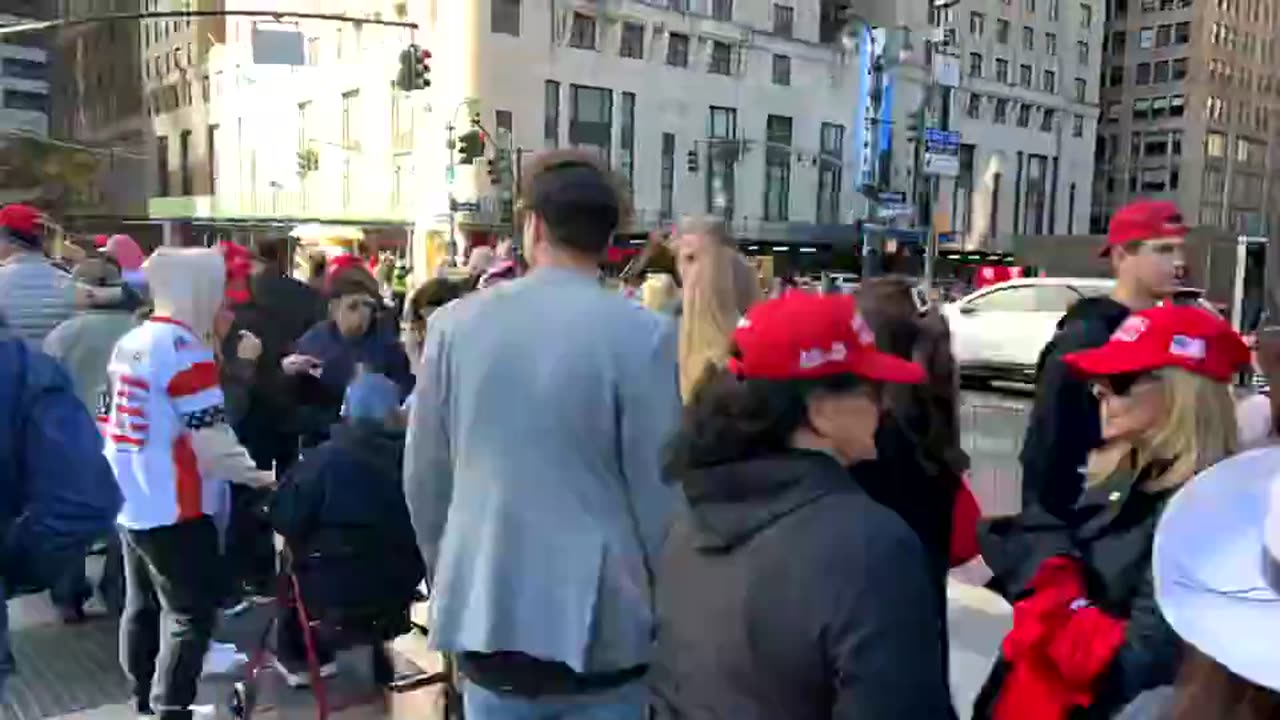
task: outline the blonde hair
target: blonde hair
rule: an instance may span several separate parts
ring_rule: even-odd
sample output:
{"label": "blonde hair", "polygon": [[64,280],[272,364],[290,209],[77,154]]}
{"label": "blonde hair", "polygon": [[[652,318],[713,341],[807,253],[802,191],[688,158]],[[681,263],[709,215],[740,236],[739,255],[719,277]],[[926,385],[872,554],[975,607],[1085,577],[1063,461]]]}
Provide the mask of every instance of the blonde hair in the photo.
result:
{"label": "blonde hair", "polygon": [[1202,470],[1235,453],[1239,444],[1234,402],[1228,385],[1180,368],[1164,368],[1156,373],[1164,400],[1164,410],[1160,422],[1138,440],[1112,443],[1091,453],[1086,474],[1090,484],[1100,483],[1131,460],[1138,471],[1154,463],[1165,465],[1163,471],[1145,481],[1141,489],[1154,492],[1177,488]]}
{"label": "blonde hair", "polygon": [[677,293],[676,285],[673,277],[666,273],[651,273],[645,277],[641,290],[641,299],[643,306],[656,312],[664,312],[669,308]]}
{"label": "blonde hair", "polygon": [[719,365],[727,359],[731,336],[739,320],[749,307],[762,298],[756,269],[731,245],[722,225],[704,220],[692,220],[687,226],[699,230],[688,234],[704,234],[714,241],[705,243],[693,277],[683,278],[683,305],[679,341],[679,366],[681,395],[687,402],[708,365]]}

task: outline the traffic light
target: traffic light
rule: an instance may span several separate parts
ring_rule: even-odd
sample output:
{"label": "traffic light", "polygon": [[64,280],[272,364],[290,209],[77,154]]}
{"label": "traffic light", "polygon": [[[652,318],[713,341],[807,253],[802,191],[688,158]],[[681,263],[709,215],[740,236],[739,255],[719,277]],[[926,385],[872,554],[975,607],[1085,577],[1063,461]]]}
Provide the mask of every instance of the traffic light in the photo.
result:
{"label": "traffic light", "polygon": [[483,134],[480,130],[471,130],[459,136],[457,145],[459,157],[458,164],[468,165],[473,164],[474,160],[484,155],[485,142]]}
{"label": "traffic light", "polygon": [[490,184],[494,187],[504,187],[507,179],[510,175],[510,167],[509,154],[507,150],[499,148],[495,150],[493,157],[490,160],[488,166],[488,173]]}
{"label": "traffic light", "polygon": [[687,156],[687,172],[695,174],[699,172],[699,157],[696,149],[688,151]]}
{"label": "traffic light", "polygon": [[431,85],[430,74],[430,62],[432,55],[430,51],[416,44],[412,44],[400,52],[399,59],[399,69],[396,79],[396,88],[402,91],[410,91],[424,89]]}

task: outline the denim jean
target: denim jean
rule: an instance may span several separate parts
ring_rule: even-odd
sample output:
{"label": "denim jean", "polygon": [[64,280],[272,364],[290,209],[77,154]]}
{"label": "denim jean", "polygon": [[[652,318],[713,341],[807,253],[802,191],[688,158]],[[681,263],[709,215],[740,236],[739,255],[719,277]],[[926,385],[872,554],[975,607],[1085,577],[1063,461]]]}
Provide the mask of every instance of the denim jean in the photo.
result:
{"label": "denim jean", "polygon": [[0,708],[5,704],[5,682],[14,670],[13,658],[10,650],[8,638],[7,597],[2,579],[0,579]]}
{"label": "denim jean", "polygon": [[603,692],[578,696],[555,696],[531,698],[492,691],[470,682],[465,683],[463,689],[465,717],[469,720],[646,720],[649,696],[647,685],[641,680]]}

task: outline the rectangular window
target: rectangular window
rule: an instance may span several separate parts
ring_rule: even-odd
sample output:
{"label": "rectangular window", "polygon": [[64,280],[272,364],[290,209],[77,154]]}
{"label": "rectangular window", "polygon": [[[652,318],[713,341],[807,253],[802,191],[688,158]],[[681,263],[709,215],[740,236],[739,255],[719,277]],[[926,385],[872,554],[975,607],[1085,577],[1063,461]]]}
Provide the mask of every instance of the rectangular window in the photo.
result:
{"label": "rectangular window", "polygon": [[1051,93],[1057,93],[1056,82],[1056,73],[1051,70],[1045,70],[1043,73],[1043,91]]}
{"label": "rectangular window", "polygon": [[544,87],[544,148],[549,149],[559,148],[560,108],[560,82],[547,80]]}
{"label": "rectangular window", "polygon": [[789,193],[791,162],[792,121],[790,117],[769,114],[766,125],[766,149],[764,205],[764,221],[785,221],[789,219]]}
{"label": "rectangular window", "polygon": [[1079,41],[1077,44],[1077,62],[1082,65],[1087,65],[1089,61],[1089,46],[1087,42],[1083,41]]}
{"label": "rectangular window", "polygon": [[570,47],[581,49],[595,50],[597,41],[596,17],[579,12],[575,12],[572,17],[569,43]]}
{"label": "rectangular window", "polygon": [[1054,110],[1045,108],[1042,113],[1040,130],[1044,132],[1051,132],[1053,128],[1053,124],[1055,116]]}
{"label": "rectangular window", "polygon": [[817,223],[834,224],[841,222],[840,203],[843,181],[843,162],[845,127],[839,124],[823,123],[820,133],[819,178],[817,217]]}
{"label": "rectangular window", "polygon": [[738,158],[737,129],[737,109],[713,106],[709,108],[708,147],[708,170],[706,177],[706,211],[731,221],[736,203],[736,166]]}
{"label": "rectangular window", "polygon": [[1034,30],[1030,27],[1023,27],[1022,32],[1022,45],[1024,50],[1030,51],[1034,50]]}
{"label": "rectangular window", "polygon": [[792,37],[794,29],[794,8],[783,4],[774,3],[772,16],[773,24],[773,32],[784,37]]}
{"label": "rectangular window", "polygon": [[1031,107],[1029,104],[1024,102],[1018,106],[1017,126],[1024,128],[1029,127],[1030,123]]}
{"label": "rectangular window", "polygon": [[1057,47],[1057,34],[1050,32],[1045,32],[1045,43],[1046,53],[1050,56],[1056,56],[1058,52]]}
{"label": "rectangular window", "polygon": [[1170,78],[1170,65],[1168,61],[1159,61],[1154,64],[1152,78],[1153,83],[1158,84],[1168,82]]}
{"label": "rectangular window", "polygon": [[1079,115],[1073,116],[1072,131],[1072,137],[1083,137],[1084,131],[1084,118]]}
{"label": "rectangular window", "polygon": [[1138,33],[1139,39],[1138,44],[1141,49],[1149,49],[1154,47],[1155,37],[1154,28],[1150,27],[1140,28]]}
{"label": "rectangular window", "polygon": [[719,41],[712,41],[711,54],[708,72],[712,74],[727,75],[731,75],[732,59],[732,48],[728,43]]}
{"label": "rectangular window", "polygon": [[505,132],[509,134],[513,132],[513,115],[511,111],[498,109],[494,111],[495,119],[495,130],[499,132]]}
{"label": "rectangular window", "polygon": [[358,121],[356,117],[359,91],[350,91],[342,95],[341,116],[341,141],[344,148],[352,148],[354,131]]}
{"label": "rectangular window", "polygon": [[999,44],[1008,44],[1009,38],[1009,31],[1010,25],[1008,20],[1004,19],[997,19],[996,32],[996,39]]}
{"label": "rectangular window", "polygon": [[1076,78],[1074,81],[1074,97],[1076,101],[1082,103],[1086,101],[1086,91],[1087,89],[1086,80],[1082,78]]}
{"label": "rectangular window", "polygon": [[185,196],[193,195],[193,177],[191,171],[191,147],[192,130],[182,130],[179,139],[180,182],[181,194]]}
{"label": "rectangular window", "polygon": [[1110,51],[1113,56],[1118,57],[1122,57],[1126,48],[1126,35],[1124,31],[1118,31],[1111,32],[1110,41]]}
{"label": "rectangular window", "polygon": [[594,150],[605,163],[609,164],[611,155],[613,103],[612,93],[610,89],[575,85],[571,85],[571,114],[569,128],[569,144],[573,147]]}
{"label": "rectangular window", "polygon": [[995,62],[996,64],[996,79],[1002,83],[1009,83],[1009,64],[1007,60],[998,58]]}
{"label": "rectangular window", "polygon": [[621,31],[620,56],[626,58],[642,59],[644,55],[643,49],[644,45],[645,26],[641,23],[633,22],[623,22]]}
{"label": "rectangular window", "polygon": [[975,78],[981,78],[983,69],[983,57],[978,53],[969,53],[969,76]]}
{"label": "rectangular window", "polygon": [[1030,14],[1034,14],[1036,6],[1035,0],[1023,0],[1024,11]]}
{"label": "rectangular window", "polygon": [[1188,74],[1188,60],[1185,58],[1178,58],[1171,61],[1171,80],[1178,81],[1185,79]]}
{"label": "rectangular window", "polygon": [[1046,169],[1048,161],[1047,157],[1039,155],[1028,155],[1026,181],[1025,214],[1023,218],[1023,233],[1038,235],[1044,232],[1044,213],[1047,196],[1047,176]]}
{"label": "rectangular window", "polygon": [[1185,97],[1182,95],[1175,95],[1169,97],[1170,103],[1170,117],[1182,117],[1185,112]]}
{"label": "rectangular window", "polygon": [[1082,3],[1080,7],[1081,28],[1087,29],[1091,28],[1093,15],[1091,5]]}
{"label": "rectangular window", "polygon": [[218,125],[209,125],[207,131],[206,160],[208,172],[209,187],[208,194],[215,195],[217,188],[218,172],[216,139],[219,127]]}
{"label": "rectangular window", "polygon": [[659,210],[660,220],[664,222],[671,220],[674,215],[673,201],[674,191],[675,161],[675,134],[663,132],[661,138],[660,206]]}
{"label": "rectangular window", "polygon": [[1148,120],[1150,115],[1151,102],[1150,98],[1140,98],[1134,100],[1132,113],[1135,120]]}
{"label": "rectangular window", "polygon": [[1140,85],[1146,85],[1150,84],[1151,78],[1151,63],[1140,63],[1136,66],[1135,79],[1135,84]]}
{"label": "rectangular window", "polygon": [[635,139],[635,94],[630,92],[622,92],[620,98],[621,102],[620,113],[620,173],[626,178],[629,188],[634,189],[634,161]]}
{"label": "rectangular window", "polygon": [[48,80],[48,65],[43,62],[13,57],[4,57],[2,65],[2,74],[7,77],[32,80]]}
{"label": "rectangular window", "polygon": [[676,33],[671,33],[668,38],[666,64],[675,67],[687,67],[688,63],[689,39],[687,35]]}
{"label": "rectangular window", "polygon": [[1164,47],[1169,46],[1172,42],[1172,25],[1168,24],[1163,24],[1156,27],[1155,47]]}
{"label": "rectangular window", "polygon": [[1048,10],[1049,21],[1057,21],[1059,17],[1059,0],[1049,0]]}
{"label": "rectangular window", "polygon": [[967,100],[966,107],[966,114],[968,118],[979,119],[981,112],[981,96],[975,93],[970,93]]}
{"label": "rectangular window", "polygon": [[1119,87],[1123,84],[1124,78],[1124,66],[1120,65],[1110,67],[1108,75],[1108,82],[1111,87]]}
{"label": "rectangular window", "polygon": [[773,84],[783,86],[789,86],[791,83],[791,57],[783,55],[774,55],[772,59],[772,80]]}
{"label": "rectangular window", "polygon": [[520,33],[521,0],[491,0],[491,32],[499,34],[505,34],[518,37]]}
{"label": "rectangular window", "polygon": [[308,149],[309,138],[310,102],[303,102],[298,104],[297,109],[298,151],[302,152]]}
{"label": "rectangular window", "polygon": [[981,38],[984,32],[985,26],[985,16],[979,12],[970,12],[970,33],[977,38]]}
{"label": "rectangular window", "polygon": [[1008,100],[1003,98],[998,98],[995,102],[994,115],[993,119],[996,124],[1007,124],[1008,120]]}
{"label": "rectangular window", "polygon": [[157,173],[157,195],[161,197],[166,197],[170,195],[169,152],[169,145],[167,136],[157,136],[157,143],[156,169]]}
{"label": "rectangular window", "polygon": [[717,20],[726,21],[731,21],[733,18],[733,0],[713,0],[712,5],[712,17]]}
{"label": "rectangular window", "polygon": [[1174,25],[1173,40],[1174,45],[1183,45],[1189,43],[1190,35],[1190,22],[1179,22]]}
{"label": "rectangular window", "polygon": [[1019,78],[1021,86],[1028,89],[1032,87],[1032,65],[1024,64],[1020,66],[1020,74]]}
{"label": "rectangular window", "polygon": [[1220,158],[1225,157],[1226,153],[1226,142],[1227,138],[1224,134],[1216,132],[1210,132],[1206,134],[1205,147],[1206,156]]}
{"label": "rectangular window", "polygon": [[42,113],[47,115],[49,111],[49,95],[44,92],[34,92],[8,88],[3,90],[4,107],[11,109]]}

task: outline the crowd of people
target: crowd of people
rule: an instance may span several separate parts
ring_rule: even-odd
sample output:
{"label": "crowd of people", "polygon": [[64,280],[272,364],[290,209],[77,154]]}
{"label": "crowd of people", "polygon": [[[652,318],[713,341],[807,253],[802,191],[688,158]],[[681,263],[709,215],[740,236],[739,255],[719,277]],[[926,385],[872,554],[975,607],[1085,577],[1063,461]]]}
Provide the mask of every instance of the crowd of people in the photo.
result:
{"label": "crowd of people", "polygon": [[[11,418],[0,432],[0,598],[49,589],[68,623],[85,619],[85,552],[104,541],[109,559],[99,591],[121,614],[121,660],[136,713],[185,720],[191,712],[216,623],[280,588],[278,670],[293,687],[333,673],[338,651],[354,641],[374,646],[374,678],[387,684],[393,671],[384,643],[408,630],[408,606],[430,591],[430,644],[456,659],[468,718],[954,719],[948,675],[948,571],[980,555],[1014,619],[972,713],[977,718],[1271,719],[1280,715],[1280,658],[1267,636],[1280,629],[1280,457],[1271,407],[1248,406],[1267,418],[1243,452],[1232,378],[1251,358],[1227,322],[1203,308],[1173,304],[1186,229],[1173,205],[1141,200],[1115,213],[1103,248],[1117,279],[1114,293],[1073,307],[1046,351],[1023,454],[1023,513],[979,522],[957,420],[961,394],[945,318],[905,277],[868,278],[854,293],[769,292],[719,223],[691,218],[663,244],[674,260],[627,295],[601,283],[600,260],[627,217],[622,185],[590,155],[554,150],[527,163],[521,186],[522,246],[472,251],[466,280],[435,277],[409,293],[393,272],[350,256],[317,267],[311,283],[292,279],[287,241],[202,249],[159,248],[148,257],[124,235],[88,247],[68,270],[49,258],[38,211],[21,205],[0,208],[0,410]],[[1280,348],[1262,332],[1261,365]],[[13,671],[0,635],[0,677]]]}

